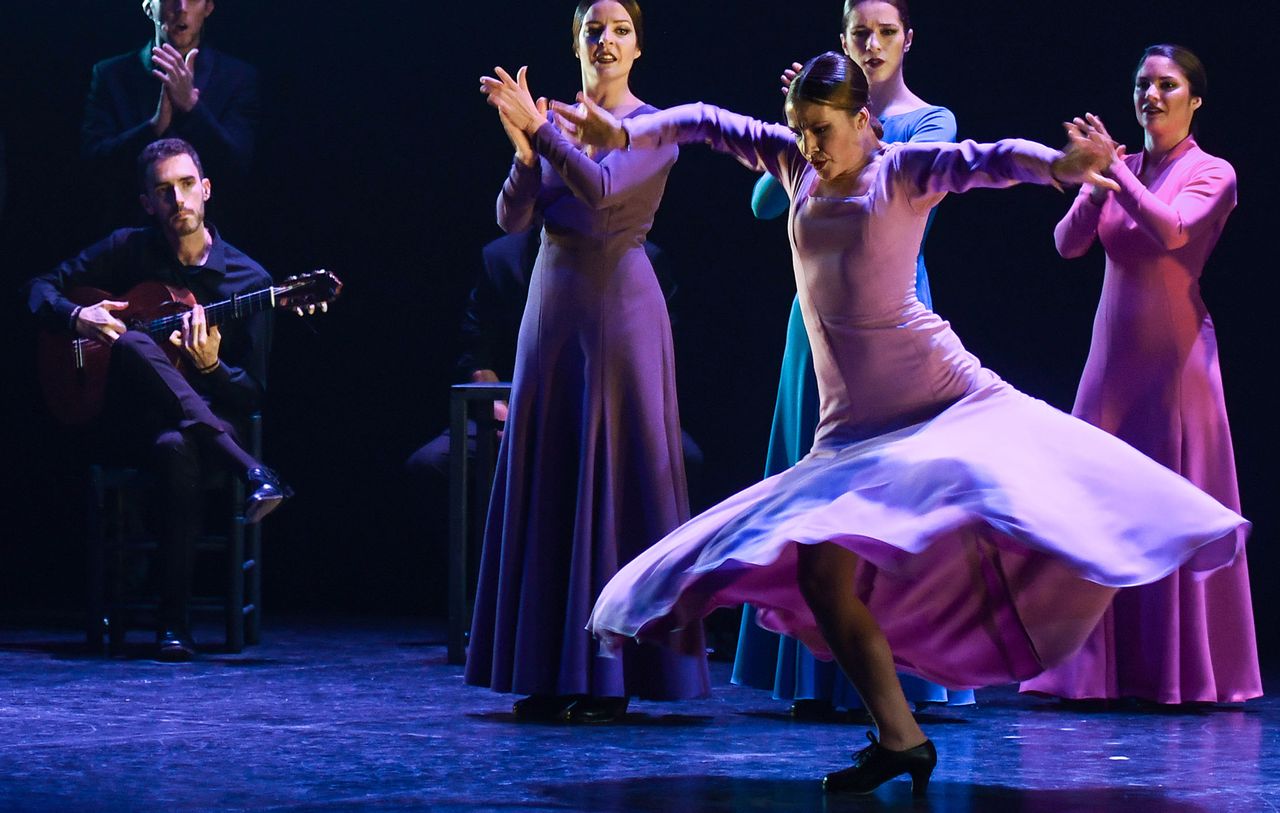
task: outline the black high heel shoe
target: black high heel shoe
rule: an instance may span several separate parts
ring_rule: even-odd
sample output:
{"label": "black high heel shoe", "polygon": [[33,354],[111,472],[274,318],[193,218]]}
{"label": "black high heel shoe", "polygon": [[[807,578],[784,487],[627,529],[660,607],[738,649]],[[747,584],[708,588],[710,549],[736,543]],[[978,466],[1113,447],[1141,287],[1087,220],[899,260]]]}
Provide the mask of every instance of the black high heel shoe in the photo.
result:
{"label": "black high heel shoe", "polygon": [[823,780],[823,789],[827,792],[840,793],[868,794],[887,781],[903,774],[910,774],[912,782],[912,794],[916,797],[924,797],[932,773],[937,763],[936,749],[930,740],[904,751],[892,751],[881,746],[873,733],[867,732],[871,744],[853,755],[854,766],[826,775]]}
{"label": "black high heel shoe", "polygon": [[513,705],[513,714],[518,721],[544,722],[558,722],[563,720],[563,716],[567,708],[576,702],[578,696],[543,695],[535,694],[516,701]]}
{"label": "black high heel shoe", "polygon": [[621,719],[626,713],[629,702],[629,697],[600,697],[588,695],[569,705],[564,711],[562,718],[567,723],[586,724],[611,723]]}

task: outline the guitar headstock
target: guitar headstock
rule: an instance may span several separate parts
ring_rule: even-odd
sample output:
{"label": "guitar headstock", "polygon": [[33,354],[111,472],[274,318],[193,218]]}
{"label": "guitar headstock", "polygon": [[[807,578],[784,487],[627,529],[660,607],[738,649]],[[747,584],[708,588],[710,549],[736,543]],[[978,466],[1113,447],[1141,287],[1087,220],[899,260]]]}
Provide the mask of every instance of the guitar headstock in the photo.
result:
{"label": "guitar headstock", "polygon": [[328,304],[336,299],[341,293],[343,285],[336,275],[323,269],[287,277],[282,284],[273,288],[277,306],[289,308],[300,315],[327,311]]}

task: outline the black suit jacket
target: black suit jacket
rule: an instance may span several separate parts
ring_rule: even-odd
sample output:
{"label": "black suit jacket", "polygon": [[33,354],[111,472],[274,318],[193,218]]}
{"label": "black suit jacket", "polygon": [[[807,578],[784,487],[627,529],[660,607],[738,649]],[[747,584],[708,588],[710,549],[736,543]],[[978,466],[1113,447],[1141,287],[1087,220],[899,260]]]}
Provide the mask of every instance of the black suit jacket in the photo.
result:
{"label": "black suit jacket", "polygon": [[157,109],[161,84],[151,73],[151,43],[143,48],[102,61],[94,65],[82,129],[82,156],[92,163],[102,185],[108,227],[139,220],[135,161],[145,146],[161,137],[179,137],[192,144],[200,156],[206,176],[213,180],[219,193],[211,204],[224,223],[228,206],[242,189],[252,162],[260,111],[257,70],[248,64],[204,45],[195,58],[195,85],[200,91],[200,101],[188,114],[175,110],[170,128],[158,137],[152,130],[149,121]]}

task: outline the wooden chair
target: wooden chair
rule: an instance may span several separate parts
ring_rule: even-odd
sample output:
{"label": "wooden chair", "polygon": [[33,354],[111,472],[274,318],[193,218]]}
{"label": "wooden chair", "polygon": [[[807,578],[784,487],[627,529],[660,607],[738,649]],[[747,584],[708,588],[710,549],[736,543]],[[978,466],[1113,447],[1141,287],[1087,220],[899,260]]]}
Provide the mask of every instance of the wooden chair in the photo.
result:
{"label": "wooden chair", "polygon": [[[137,468],[96,464],[90,466],[87,510],[88,598],[85,639],[92,650],[102,651],[105,635],[110,653],[122,652],[128,629],[155,629],[159,608],[158,597],[130,584],[129,566],[138,559],[155,560],[159,545],[156,535],[148,529],[144,509],[150,474]],[[240,478],[221,472],[211,475],[203,486],[209,500],[204,531],[195,542],[196,569],[213,554],[221,556],[224,589],[216,595],[193,594],[189,606],[192,617],[221,616],[225,626],[225,650],[240,653],[246,644],[259,643],[261,627],[261,525],[246,525],[244,517],[246,489]],[[249,417],[246,448],[253,456],[260,457],[262,444],[261,415],[256,413]]]}

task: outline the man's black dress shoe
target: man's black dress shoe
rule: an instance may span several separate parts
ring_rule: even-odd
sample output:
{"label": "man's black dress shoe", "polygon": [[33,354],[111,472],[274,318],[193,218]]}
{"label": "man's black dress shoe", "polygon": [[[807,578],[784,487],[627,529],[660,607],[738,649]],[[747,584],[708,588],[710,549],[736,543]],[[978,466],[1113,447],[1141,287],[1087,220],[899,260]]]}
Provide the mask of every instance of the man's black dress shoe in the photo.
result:
{"label": "man's black dress shoe", "polygon": [[885,782],[903,774],[910,774],[912,782],[912,792],[915,797],[924,797],[932,773],[937,763],[936,749],[930,740],[904,751],[893,751],[882,747],[873,733],[868,732],[869,746],[855,753],[853,766],[827,775],[823,780],[823,789],[828,792],[844,792],[858,794],[868,794]]}
{"label": "man's black dress shoe", "polygon": [[626,697],[607,697],[585,696],[576,701],[565,709],[563,718],[566,722],[582,724],[609,723],[620,719],[625,715],[630,699]]}
{"label": "man's black dress shoe", "polygon": [[516,701],[513,705],[513,713],[517,720],[537,722],[557,722],[563,720],[566,709],[576,701],[577,696],[539,695],[535,694]]}
{"label": "man's black dress shoe", "polygon": [[196,654],[195,643],[189,631],[170,628],[164,630],[157,635],[157,647],[156,660],[169,663],[186,662],[192,660]]}
{"label": "man's black dress shoe", "polygon": [[246,500],[245,517],[246,524],[255,524],[280,505],[284,500],[293,496],[294,490],[284,483],[274,471],[265,467],[256,467],[249,470],[246,476],[248,484],[252,489]]}

